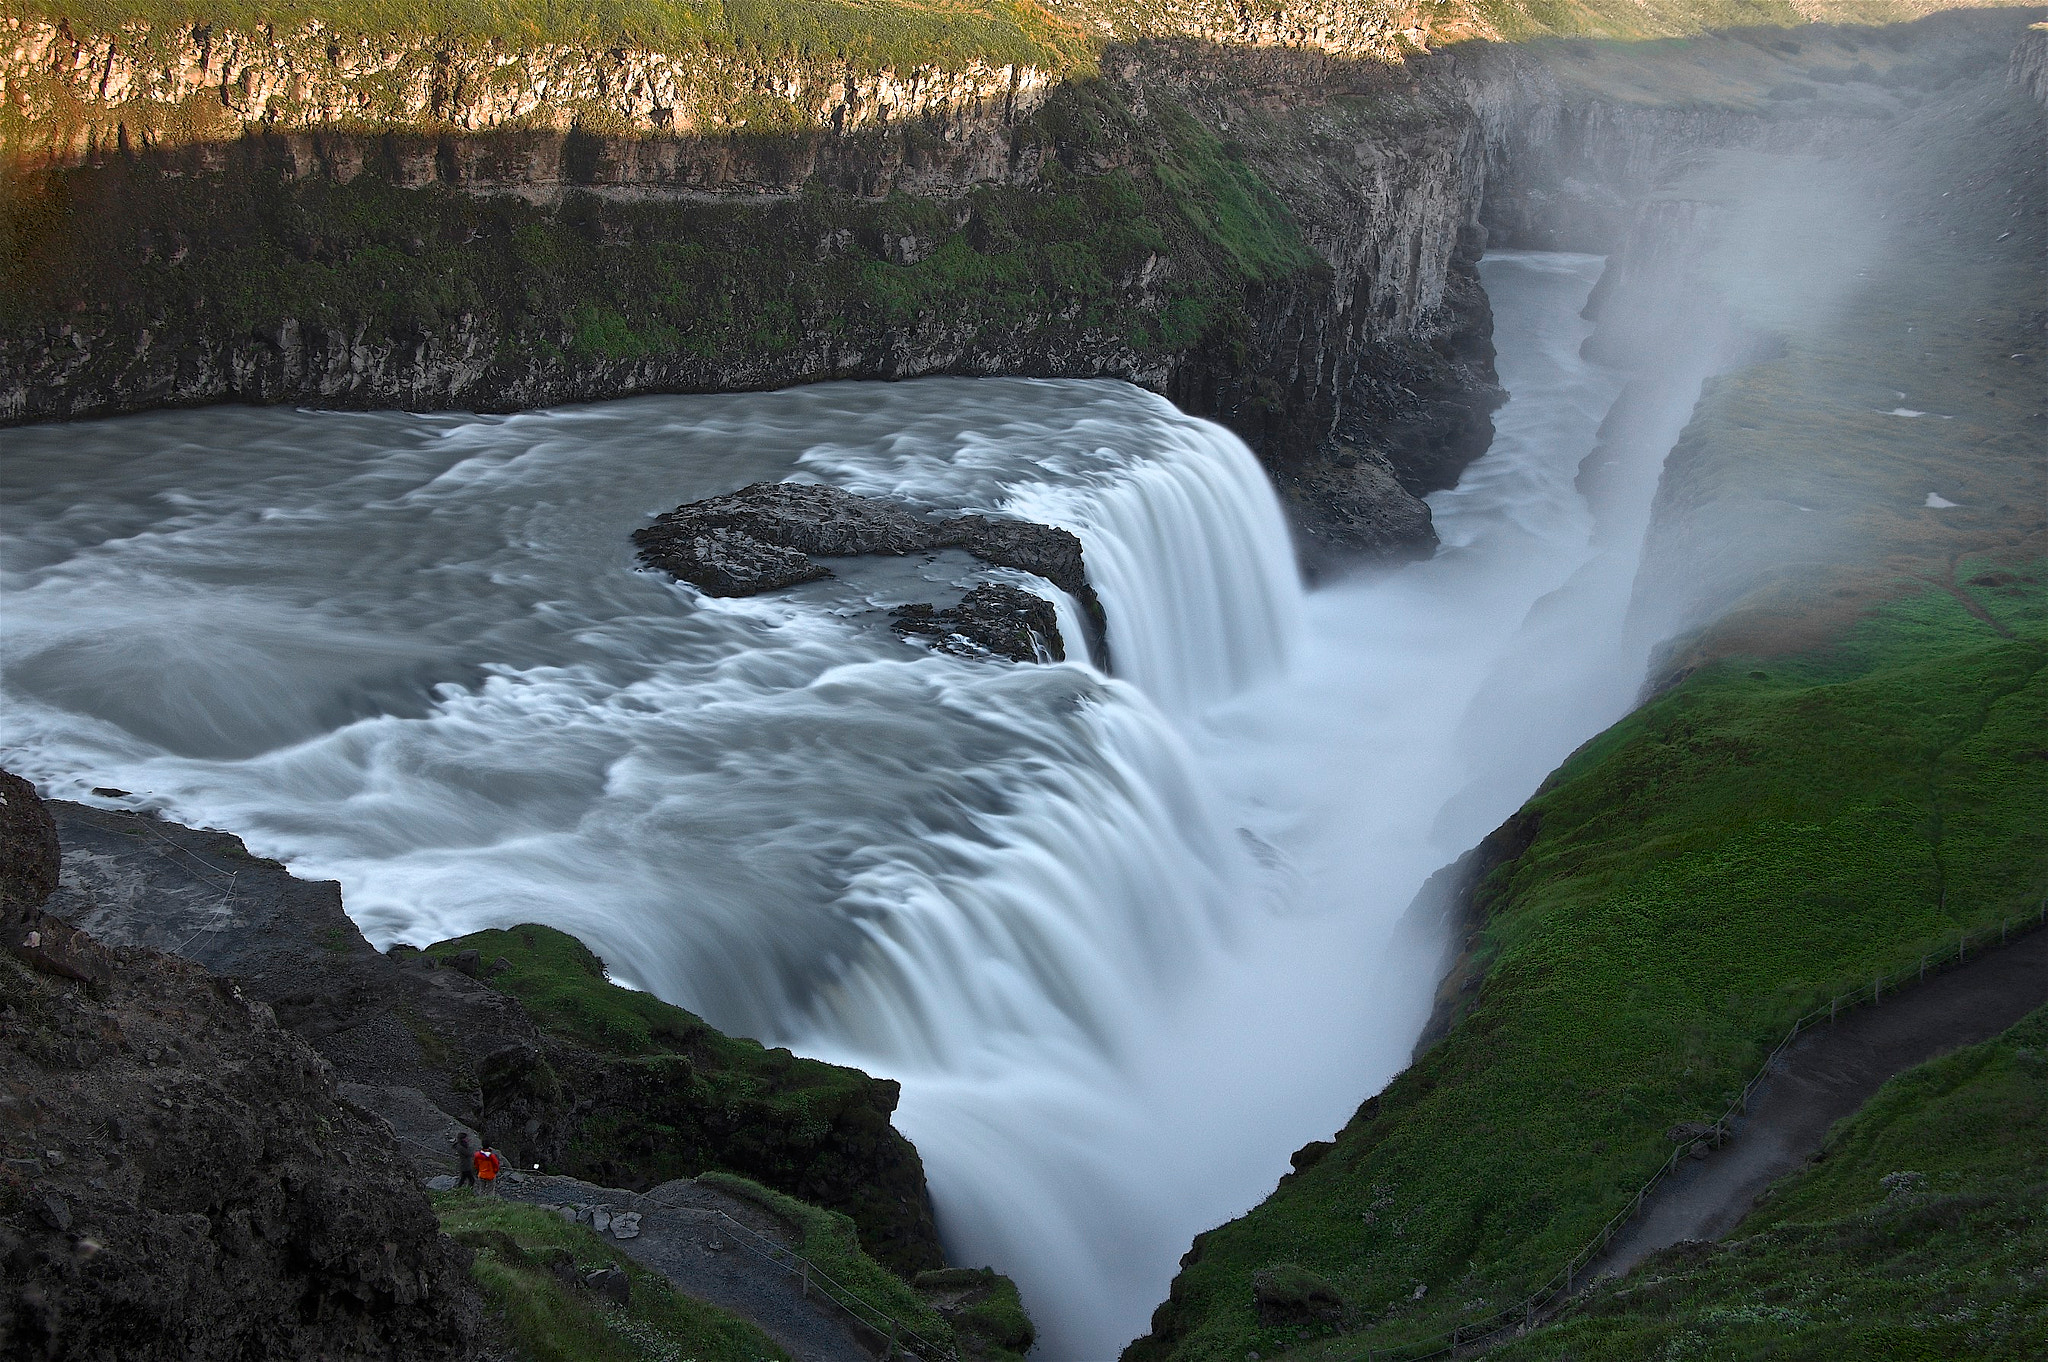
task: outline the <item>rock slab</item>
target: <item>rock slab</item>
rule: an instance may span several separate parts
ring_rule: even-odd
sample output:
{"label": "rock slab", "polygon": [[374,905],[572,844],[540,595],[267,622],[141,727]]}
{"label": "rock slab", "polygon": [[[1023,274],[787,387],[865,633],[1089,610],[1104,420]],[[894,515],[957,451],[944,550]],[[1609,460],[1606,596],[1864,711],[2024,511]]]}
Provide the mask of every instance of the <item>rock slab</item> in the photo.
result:
{"label": "rock slab", "polygon": [[[951,516],[921,515],[899,504],[819,484],[758,483],[728,494],[681,505],[632,534],[641,563],[716,596],[748,596],[832,575],[813,557],[898,556],[949,548],[963,549],[987,563],[1041,576],[1079,601],[1102,656],[1103,610],[1087,580],[1082,544],[1070,531],[1031,522],[975,515]],[[1067,656],[1051,606],[1014,587],[981,586],[951,612],[913,605],[899,616],[898,629],[940,641],[968,639],[977,651],[1024,661]],[[1043,611],[1033,610],[1022,598],[1038,601]]]}

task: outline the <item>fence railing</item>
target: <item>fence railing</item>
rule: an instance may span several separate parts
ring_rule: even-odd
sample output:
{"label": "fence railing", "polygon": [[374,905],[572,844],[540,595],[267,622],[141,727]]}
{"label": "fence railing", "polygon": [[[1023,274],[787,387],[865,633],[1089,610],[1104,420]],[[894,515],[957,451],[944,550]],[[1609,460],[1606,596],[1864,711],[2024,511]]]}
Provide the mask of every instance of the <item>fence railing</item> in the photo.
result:
{"label": "fence railing", "polygon": [[1923,953],[1916,965],[1874,974],[1869,983],[1835,995],[1797,1019],[1707,1133],[1681,1143],[1623,1207],[1538,1290],[1526,1298],[1487,1317],[1455,1326],[1450,1331],[1410,1342],[1366,1349],[1350,1354],[1347,1362],[1423,1362],[1427,1359],[1457,1355],[1462,1348],[1485,1341],[1508,1330],[1524,1331],[1585,1283],[1582,1274],[1610,1247],[1617,1233],[1633,1220],[1656,1187],[1702,1144],[1716,1147],[1730,1137],[1730,1124],[1743,1113],[1783,1052],[1815,1025],[1834,1021],[1842,1012],[1881,1001],[1890,991],[1955,967],[1993,942],[2003,945],[2013,937],[2048,927],[2048,898],[2033,915],[2003,918],[1997,926],[1958,933],[1954,945]]}
{"label": "fence railing", "polygon": [[738,1246],[782,1269],[799,1280],[799,1289],[806,1298],[816,1297],[838,1308],[873,1335],[884,1348],[883,1358],[903,1358],[910,1362],[958,1362],[953,1348],[929,1342],[908,1324],[852,1290],[793,1249],[752,1229],[723,1211],[708,1208],[663,1207],[668,1210],[711,1220],[715,1232],[730,1231]]}

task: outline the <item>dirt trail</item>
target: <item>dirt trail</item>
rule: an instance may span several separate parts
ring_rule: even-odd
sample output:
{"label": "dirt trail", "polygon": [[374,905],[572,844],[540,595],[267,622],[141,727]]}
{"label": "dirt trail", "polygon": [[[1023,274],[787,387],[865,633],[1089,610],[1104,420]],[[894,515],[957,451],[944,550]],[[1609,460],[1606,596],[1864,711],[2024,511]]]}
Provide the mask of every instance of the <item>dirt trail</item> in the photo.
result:
{"label": "dirt trail", "polygon": [[502,1188],[506,1198],[544,1206],[597,1206],[640,1213],[639,1234],[616,1244],[644,1267],[665,1277],[682,1293],[730,1311],[761,1328],[797,1362],[873,1362],[875,1354],[861,1343],[846,1316],[824,1300],[804,1295],[797,1277],[746,1248],[739,1235],[710,1214],[720,1211],[760,1235],[788,1247],[787,1228],[760,1207],[686,1180],[664,1184],[641,1196],[564,1177],[524,1175]]}
{"label": "dirt trail", "polygon": [[1680,1241],[1721,1239],[1735,1228],[1770,1184],[1805,1165],[1820,1149],[1833,1124],[1859,1110],[1888,1078],[1954,1049],[1993,1038],[2048,1001],[2048,930],[2037,931],[1805,1034],[1777,1058],[1727,1143],[1700,1160],[1689,1161],[1654,1190],[1641,1212],[1585,1274],[1588,1282],[1625,1273],[1648,1255]]}

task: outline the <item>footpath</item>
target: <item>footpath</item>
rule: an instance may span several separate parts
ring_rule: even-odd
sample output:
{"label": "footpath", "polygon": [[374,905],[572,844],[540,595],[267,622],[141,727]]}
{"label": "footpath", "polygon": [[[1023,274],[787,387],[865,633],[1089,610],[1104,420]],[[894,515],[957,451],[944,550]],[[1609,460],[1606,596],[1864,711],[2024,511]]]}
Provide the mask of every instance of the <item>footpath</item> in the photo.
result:
{"label": "footpath", "polygon": [[[810,1290],[796,1251],[797,1232],[765,1208],[689,1179],[673,1180],[639,1194],[567,1177],[509,1170],[499,1180],[500,1197],[550,1209],[604,1236],[646,1268],[663,1276],[681,1293],[726,1310],[756,1325],[798,1362],[874,1362],[882,1350],[862,1342],[868,1332],[823,1294]],[[451,1137],[466,1130],[411,1089],[342,1084],[342,1098],[382,1118],[430,1190],[453,1189]]]}
{"label": "footpath", "polygon": [[1621,1230],[1585,1273],[1586,1284],[1625,1273],[1652,1253],[1685,1240],[1719,1240],[1734,1229],[1772,1183],[1802,1167],[1820,1152],[1830,1127],[1860,1109],[1892,1076],[1955,1049],[1990,1040],[2048,1001],[2048,930],[2038,930],[1900,989],[1896,994],[1844,1013],[1835,1021],[1804,1033],[1777,1054],[1742,1114],[1730,1123],[1718,1145],[1683,1163],[1646,1197],[1640,1214]]}
{"label": "footpath", "polygon": [[828,1299],[803,1291],[802,1278],[761,1252],[764,1242],[793,1255],[788,1228],[763,1208],[686,1179],[662,1184],[641,1195],[563,1177],[517,1173],[504,1180],[502,1197],[545,1207],[617,1241],[619,1247],[648,1270],[662,1274],[679,1292],[729,1311],[761,1328],[797,1362],[873,1362],[878,1354],[857,1340],[852,1323]]}

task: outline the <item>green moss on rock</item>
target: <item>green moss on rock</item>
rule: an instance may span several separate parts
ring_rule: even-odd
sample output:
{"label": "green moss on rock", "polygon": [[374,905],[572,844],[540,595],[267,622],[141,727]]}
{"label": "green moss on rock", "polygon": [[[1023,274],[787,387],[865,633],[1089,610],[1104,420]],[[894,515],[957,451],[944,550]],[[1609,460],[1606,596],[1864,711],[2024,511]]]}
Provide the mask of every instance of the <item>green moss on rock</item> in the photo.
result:
{"label": "green moss on rock", "polygon": [[496,989],[517,999],[549,1038],[545,1055],[518,1048],[492,1056],[481,1075],[488,1137],[526,1161],[603,1184],[639,1188],[716,1169],[738,1174],[851,1218],[869,1252],[897,1272],[912,1273],[941,1263],[917,1152],[889,1123],[900,1092],[896,1083],[721,1033],[697,1016],[653,996],[610,983],[600,958],[569,934],[532,924],[474,934],[429,946],[425,953],[446,968],[461,962]]}

